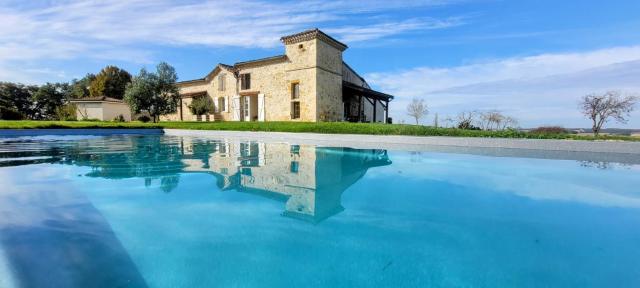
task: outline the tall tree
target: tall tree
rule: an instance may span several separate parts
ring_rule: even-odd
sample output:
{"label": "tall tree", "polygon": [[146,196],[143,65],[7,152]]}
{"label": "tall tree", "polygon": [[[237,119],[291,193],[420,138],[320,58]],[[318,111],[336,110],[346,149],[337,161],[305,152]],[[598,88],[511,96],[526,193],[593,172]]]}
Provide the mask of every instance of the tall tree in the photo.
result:
{"label": "tall tree", "polygon": [[603,94],[590,94],[583,97],[580,103],[580,107],[583,114],[589,118],[592,122],[592,129],[594,136],[598,136],[604,124],[612,118],[619,123],[626,123],[630,112],[634,110],[634,107],[637,101],[637,97],[633,96],[622,96],[620,92],[614,91],[609,91]]}
{"label": "tall tree", "polygon": [[0,107],[1,111],[0,119],[10,120],[11,119],[32,118],[33,111],[32,102],[32,96],[38,88],[35,86],[27,86],[22,84],[6,82],[0,82]]}
{"label": "tall tree", "polygon": [[154,122],[157,122],[159,116],[162,115],[176,112],[180,96],[176,85],[177,75],[174,68],[164,62],[157,65],[156,73],[150,73],[143,68],[138,75],[134,77],[132,81],[127,87],[125,94],[124,99],[135,113],[148,112],[152,117]]}
{"label": "tall tree", "polygon": [[89,73],[84,77],[78,80],[77,79],[73,79],[70,85],[71,87],[71,91],[70,97],[73,98],[82,98],[90,96],[90,91],[89,89],[92,81],[96,79],[96,75]]}
{"label": "tall tree", "polygon": [[428,113],[428,109],[426,104],[425,104],[423,99],[419,99],[414,98],[411,103],[408,104],[407,109],[407,114],[416,120],[416,125],[420,124],[419,123],[419,120],[424,117]]}
{"label": "tall tree", "polygon": [[119,99],[123,99],[124,94],[127,84],[131,82],[131,75],[126,71],[114,66],[107,66],[100,71],[91,82],[89,90],[90,96],[93,97],[105,96]]}
{"label": "tall tree", "polygon": [[46,83],[38,88],[38,90],[33,94],[32,98],[34,106],[34,113],[32,118],[37,119],[56,119],[56,109],[64,104],[66,100],[66,92],[68,89],[68,84],[64,83]]}

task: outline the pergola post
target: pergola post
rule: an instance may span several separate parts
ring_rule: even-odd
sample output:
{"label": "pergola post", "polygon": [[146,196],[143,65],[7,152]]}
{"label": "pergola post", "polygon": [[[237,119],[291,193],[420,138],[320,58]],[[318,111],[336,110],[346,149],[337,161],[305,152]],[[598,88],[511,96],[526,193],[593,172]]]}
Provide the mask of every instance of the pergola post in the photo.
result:
{"label": "pergola post", "polygon": [[363,106],[362,95],[358,95],[359,102],[358,107],[358,121],[356,122],[362,122],[362,115],[363,111],[362,106]]}
{"label": "pergola post", "polygon": [[373,106],[373,116],[372,123],[375,123],[377,118],[376,119],[377,114],[376,116],[377,104],[378,100],[376,99],[374,99]]}
{"label": "pergola post", "polygon": [[389,101],[386,101],[386,105],[384,106],[385,110],[384,116],[385,115],[384,123],[388,123],[388,115]]}

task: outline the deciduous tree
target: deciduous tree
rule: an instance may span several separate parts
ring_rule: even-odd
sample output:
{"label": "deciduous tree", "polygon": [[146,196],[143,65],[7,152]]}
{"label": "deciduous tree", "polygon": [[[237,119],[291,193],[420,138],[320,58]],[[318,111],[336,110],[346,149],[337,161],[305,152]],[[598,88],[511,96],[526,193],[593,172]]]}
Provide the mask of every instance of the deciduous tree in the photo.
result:
{"label": "deciduous tree", "polygon": [[480,128],[473,125],[474,122],[476,117],[477,112],[473,111],[469,111],[471,112],[462,112],[457,115],[457,128],[461,129],[474,130],[480,130]]}
{"label": "deciduous tree", "polygon": [[21,84],[8,82],[0,82],[0,119],[9,120],[16,120],[24,118],[32,118],[33,112],[32,96],[38,88],[37,86],[29,86]]}
{"label": "deciduous tree", "polygon": [[151,73],[143,68],[138,75],[134,77],[132,81],[127,87],[125,94],[124,99],[135,113],[139,113],[145,111],[149,113],[152,117],[154,122],[158,121],[158,116],[176,112],[177,107],[179,100],[179,95],[177,85],[176,87],[177,76],[175,69],[166,63],[163,62],[157,65],[156,73]]}
{"label": "deciduous tree", "polygon": [[84,77],[78,80],[74,78],[70,84],[71,88],[70,89],[70,98],[80,98],[89,97],[90,93],[89,89],[92,81],[96,79],[96,75],[89,73]]}
{"label": "deciduous tree", "polygon": [[61,106],[66,102],[66,92],[68,88],[68,84],[64,83],[46,83],[38,88],[38,90],[32,95],[33,105],[33,110],[34,112],[31,118],[36,119],[56,119],[56,109]]}
{"label": "deciduous tree", "polygon": [[637,97],[633,96],[622,96],[620,92],[616,91],[609,91],[603,94],[590,94],[583,97],[579,105],[583,114],[589,118],[592,122],[592,129],[594,136],[598,136],[604,124],[611,119],[613,119],[619,123],[627,123],[630,112],[634,110],[634,107],[637,101]]}
{"label": "deciduous tree", "polygon": [[94,97],[105,96],[119,99],[123,98],[127,84],[131,82],[131,75],[126,71],[114,66],[107,66],[100,71],[91,82],[89,90],[90,96]]}
{"label": "deciduous tree", "polygon": [[407,106],[407,114],[416,120],[416,125],[420,124],[419,123],[419,120],[425,116],[428,112],[428,108],[423,99],[419,99],[413,98],[411,104],[410,102]]}

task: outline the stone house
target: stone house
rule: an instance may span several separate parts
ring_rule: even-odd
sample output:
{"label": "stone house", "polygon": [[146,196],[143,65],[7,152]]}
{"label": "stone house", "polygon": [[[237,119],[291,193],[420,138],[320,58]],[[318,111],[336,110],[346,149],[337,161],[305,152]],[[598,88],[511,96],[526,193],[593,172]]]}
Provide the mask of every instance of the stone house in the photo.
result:
{"label": "stone house", "polygon": [[[171,121],[310,121],[386,122],[388,115],[388,105],[394,96],[372,90],[365,80],[343,61],[342,53],[347,49],[346,45],[317,29],[314,29],[280,38],[285,47],[285,54],[251,61],[239,62],[233,65],[219,64],[203,78],[178,83],[181,99],[177,113],[162,116],[160,120]],[[191,114],[189,107],[191,101],[198,97],[209,97],[215,108],[212,114],[199,116]]]}

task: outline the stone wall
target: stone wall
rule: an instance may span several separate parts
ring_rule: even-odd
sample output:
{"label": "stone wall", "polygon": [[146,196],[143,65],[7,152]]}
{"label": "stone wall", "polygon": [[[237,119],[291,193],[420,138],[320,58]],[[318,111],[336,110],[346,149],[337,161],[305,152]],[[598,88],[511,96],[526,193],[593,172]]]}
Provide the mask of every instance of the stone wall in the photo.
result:
{"label": "stone wall", "polygon": [[287,90],[287,104],[289,107],[289,111],[291,111],[291,97],[292,93],[291,88],[294,83],[299,83],[300,95],[299,101],[300,103],[301,117],[298,121],[309,121],[313,122],[317,121],[317,89],[316,70],[317,40],[313,39],[312,40],[304,41],[297,43],[285,45],[286,54],[289,60],[285,68],[286,72]]}
{"label": "stone wall", "polygon": [[[282,61],[274,63],[255,64],[241,67],[239,74],[250,73],[251,83],[250,89],[244,90],[239,90],[240,94],[250,94],[255,95],[260,94],[264,94],[264,99],[265,121],[285,121],[290,120],[289,94],[285,78],[285,67],[288,63]],[[257,97],[251,100],[257,101]]]}
{"label": "stone wall", "polygon": [[317,120],[322,121],[341,121],[343,118],[344,110],[344,106],[342,98],[342,76],[334,74],[321,69],[317,69],[317,113],[318,117]]}

